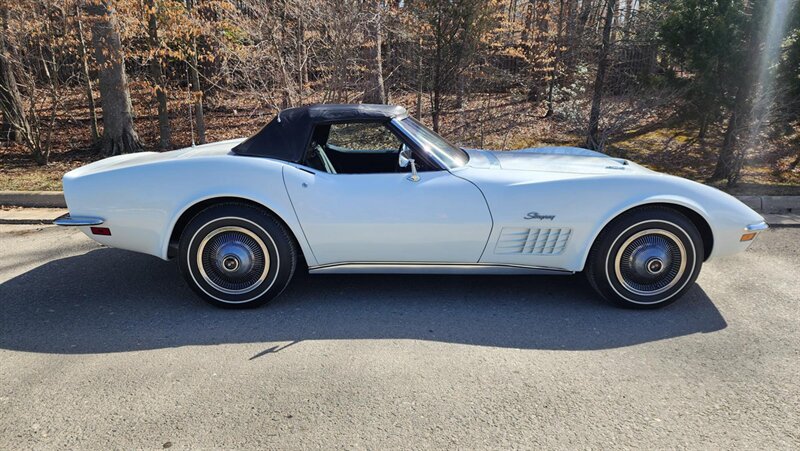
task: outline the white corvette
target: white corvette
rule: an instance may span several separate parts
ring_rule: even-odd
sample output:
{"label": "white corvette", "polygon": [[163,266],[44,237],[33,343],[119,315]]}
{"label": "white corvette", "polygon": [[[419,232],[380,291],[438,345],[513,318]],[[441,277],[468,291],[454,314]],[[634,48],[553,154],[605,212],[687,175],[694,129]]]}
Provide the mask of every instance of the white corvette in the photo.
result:
{"label": "white corvette", "polygon": [[411,117],[402,107],[379,105],[318,105],[284,110],[254,136],[163,153],[146,152],[108,158],[66,173],[62,181],[70,213],[56,220],[57,225],[74,226],[104,245],[150,254],[165,259],[176,258],[187,281],[202,298],[221,307],[249,307],[262,304],[281,294],[299,265],[312,273],[572,274],[583,271],[601,297],[623,306],[646,308],[663,306],[676,300],[694,283],[705,260],[744,251],[759,232],[768,227],[761,216],[733,197],[702,184],[651,171],[631,162],[578,148],[546,148],[504,152],[458,149]]}

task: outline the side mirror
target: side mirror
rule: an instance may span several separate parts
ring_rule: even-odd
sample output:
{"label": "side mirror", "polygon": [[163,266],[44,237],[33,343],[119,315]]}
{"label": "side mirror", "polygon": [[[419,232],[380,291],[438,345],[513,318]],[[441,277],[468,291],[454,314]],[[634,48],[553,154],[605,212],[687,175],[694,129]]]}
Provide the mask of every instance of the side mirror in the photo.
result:
{"label": "side mirror", "polygon": [[400,167],[404,168],[409,166],[409,165],[413,159],[411,150],[407,148],[404,143],[399,154],[399,159],[398,163]]}
{"label": "side mirror", "polygon": [[410,165],[412,170],[412,175],[407,178],[409,181],[416,182],[420,180],[420,178],[417,173],[416,165],[412,155],[412,151],[403,143],[398,159],[398,163],[399,167],[404,168]]}

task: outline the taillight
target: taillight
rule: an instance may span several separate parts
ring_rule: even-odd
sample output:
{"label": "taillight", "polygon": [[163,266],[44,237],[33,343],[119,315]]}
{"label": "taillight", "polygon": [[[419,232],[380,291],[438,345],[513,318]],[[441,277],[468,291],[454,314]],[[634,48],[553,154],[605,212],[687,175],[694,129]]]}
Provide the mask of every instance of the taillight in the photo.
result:
{"label": "taillight", "polygon": [[105,227],[91,227],[90,229],[92,233],[96,235],[111,236],[111,232],[109,228]]}

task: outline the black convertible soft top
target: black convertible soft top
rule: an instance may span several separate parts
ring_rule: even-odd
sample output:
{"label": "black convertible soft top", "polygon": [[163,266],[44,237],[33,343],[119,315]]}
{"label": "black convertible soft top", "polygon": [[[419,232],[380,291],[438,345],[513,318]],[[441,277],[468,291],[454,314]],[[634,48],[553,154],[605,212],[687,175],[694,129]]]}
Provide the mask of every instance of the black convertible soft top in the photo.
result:
{"label": "black convertible soft top", "polygon": [[255,134],[232,149],[234,153],[241,155],[267,157],[294,162],[300,162],[303,158],[315,126],[319,124],[326,124],[346,122],[387,122],[396,117],[401,117],[407,115],[406,110],[401,106],[365,104],[322,104],[291,108],[279,112],[274,119]]}

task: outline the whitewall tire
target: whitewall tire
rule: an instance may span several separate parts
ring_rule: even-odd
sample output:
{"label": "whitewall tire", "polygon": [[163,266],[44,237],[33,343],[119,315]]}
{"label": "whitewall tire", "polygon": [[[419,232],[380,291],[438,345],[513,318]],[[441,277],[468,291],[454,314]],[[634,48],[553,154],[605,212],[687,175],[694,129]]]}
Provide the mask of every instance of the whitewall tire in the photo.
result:
{"label": "whitewall tire", "polygon": [[623,307],[636,308],[653,308],[662,307],[676,301],[693,285],[699,274],[704,259],[702,237],[693,222],[678,211],[667,207],[654,206],[638,208],[615,219],[603,230],[594,243],[586,263],[585,272],[590,284],[603,298]]}
{"label": "whitewall tire", "polygon": [[235,203],[212,205],[199,213],[188,223],[181,236],[178,259],[181,272],[193,290],[202,298],[215,306],[227,308],[247,308],[262,305],[277,297],[287,286],[295,270],[297,253],[294,241],[284,225],[269,212],[252,205]]}

